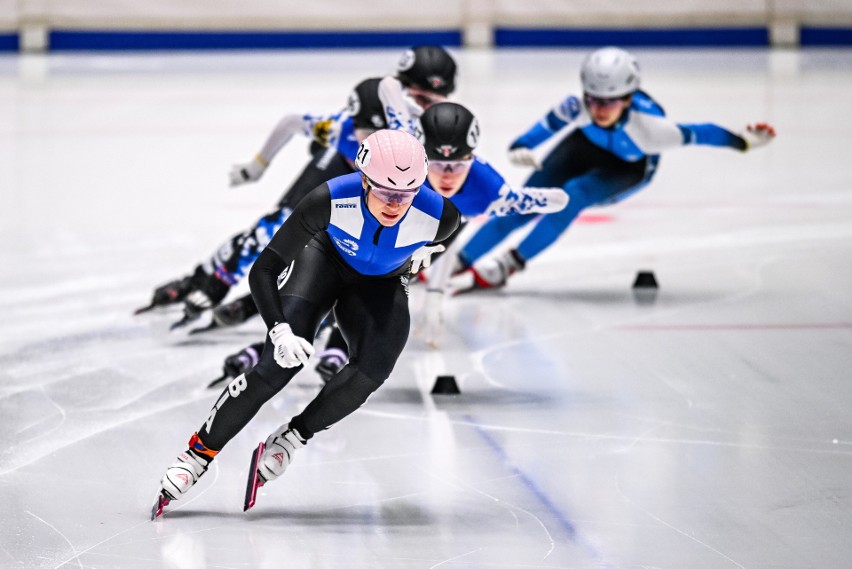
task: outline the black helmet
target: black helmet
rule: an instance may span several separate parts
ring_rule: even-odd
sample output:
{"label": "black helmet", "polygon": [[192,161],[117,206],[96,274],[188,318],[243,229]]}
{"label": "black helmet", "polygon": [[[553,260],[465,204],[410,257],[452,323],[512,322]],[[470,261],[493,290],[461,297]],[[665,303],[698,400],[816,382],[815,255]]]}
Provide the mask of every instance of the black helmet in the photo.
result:
{"label": "black helmet", "polygon": [[442,102],[430,106],[423,114],[420,119],[420,138],[426,150],[427,156],[430,160],[444,161],[461,159],[472,153],[478,144],[480,133],[478,122],[474,115],[466,108],[459,104],[451,102]]}
{"label": "black helmet", "polygon": [[350,94],[347,103],[347,112],[353,118],[354,128],[375,130],[388,128],[383,105],[378,96],[378,85],[382,78],[369,78],[359,83]]}
{"label": "black helmet", "polygon": [[417,46],[404,52],[397,66],[397,77],[406,87],[413,86],[431,92],[446,96],[455,90],[456,63],[449,53],[441,47],[425,45],[426,46]]}

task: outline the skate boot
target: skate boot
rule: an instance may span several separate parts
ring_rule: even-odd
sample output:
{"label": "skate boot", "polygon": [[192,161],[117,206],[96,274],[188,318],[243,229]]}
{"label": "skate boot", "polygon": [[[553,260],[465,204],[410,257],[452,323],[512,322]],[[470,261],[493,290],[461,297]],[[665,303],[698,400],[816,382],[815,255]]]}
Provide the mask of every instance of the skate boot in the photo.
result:
{"label": "skate boot", "polygon": [[[177,459],[166,471],[160,483],[161,487],[152,511],[151,519],[153,520],[162,514],[164,509],[172,500],[176,500],[186,494],[189,490],[207,470],[212,457],[206,457],[191,448],[177,456]],[[198,441],[197,444],[203,446],[194,434],[189,445],[194,446],[192,441]]]}
{"label": "skate boot", "polygon": [[305,446],[306,442],[295,430],[286,425],[282,425],[263,442],[257,447],[252,456],[244,505],[245,512],[255,505],[257,489],[261,487],[268,482],[282,475],[292,460],[296,450]]}
{"label": "skate boot", "polygon": [[484,259],[476,263],[466,271],[451,280],[451,287],[455,294],[481,289],[495,289],[505,286],[510,276],[524,269],[525,261],[515,249],[492,258]]}
{"label": "skate boot", "polygon": [[209,325],[192,330],[189,334],[197,334],[219,329],[236,326],[246,321],[250,318],[259,313],[251,295],[247,295],[232,302],[216,306],[213,310],[212,318]]}
{"label": "skate boot", "polygon": [[155,308],[176,304],[184,300],[192,289],[191,276],[188,276],[181,279],[171,281],[159,287],[154,290],[150,304],[135,310],[133,314],[140,314],[151,310]]}
{"label": "skate boot", "polygon": [[258,362],[264,346],[264,342],[259,342],[251,345],[227,357],[224,361],[222,376],[210,383],[207,387],[214,387],[223,382],[230,379],[234,379],[238,376],[249,372]]}
{"label": "skate boot", "polygon": [[186,297],[184,303],[184,314],[182,319],[171,326],[172,330],[182,327],[198,319],[204,311],[217,307],[225,297],[230,289],[230,285],[219,278],[218,274],[208,275],[199,269],[192,278],[192,290]]}
{"label": "skate boot", "polygon": [[348,355],[342,350],[338,348],[332,348],[321,351],[318,355],[319,360],[315,367],[315,370],[325,384],[341,369],[348,359]]}
{"label": "skate boot", "polygon": [[247,295],[230,303],[219,306],[214,311],[213,315],[218,327],[226,327],[235,326],[244,322],[258,313],[258,311],[251,295]]}

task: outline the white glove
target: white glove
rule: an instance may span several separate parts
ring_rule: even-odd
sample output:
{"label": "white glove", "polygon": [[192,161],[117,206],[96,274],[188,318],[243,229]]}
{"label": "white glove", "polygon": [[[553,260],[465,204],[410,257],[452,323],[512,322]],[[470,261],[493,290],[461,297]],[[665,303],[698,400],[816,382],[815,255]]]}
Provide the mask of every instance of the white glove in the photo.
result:
{"label": "white glove", "polygon": [[767,123],[749,124],[739,135],[746,141],[746,150],[751,150],[767,144],[776,136],[776,132],[774,128]]}
{"label": "white glove", "polygon": [[539,160],[535,155],[531,149],[524,147],[519,147],[509,151],[508,156],[511,163],[516,166],[525,167],[531,167],[537,170],[541,170],[541,164]]}
{"label": "white glove", "polygon": [[294,334],[288,323],[279,323],[269,331],[269,336],[275,348],[274,354],[274,358],[278,365],[284,368],[288,368],[295,367],[306,364],[309,358],[314,352],[312,344],[305,339]]}
{"label": "white glove", "polygon": [[241,185],[248,182],[253,182],[259,180],[262,176],[267,166],[266,162],[258,155],[249,162],[242,164],[237,164],[233,165],[230,174],[230,186],[233,187]]}
{"label": "white glove", "polygon": [[442,245],[426,245],[416,250],[412,255],[411,266],[410,270],[411,274],[416,274],[421,269],[428,268],[431,264],[431,255],[445,251],[445,247]]}
{"label": "white glove", "polygon": [[434,290],[427,292],[426,300],[424,308],[425,326],[425,343],[431,348],[436,349],[440,348],[443,328],[443,300],[444,296],[443,292]]}

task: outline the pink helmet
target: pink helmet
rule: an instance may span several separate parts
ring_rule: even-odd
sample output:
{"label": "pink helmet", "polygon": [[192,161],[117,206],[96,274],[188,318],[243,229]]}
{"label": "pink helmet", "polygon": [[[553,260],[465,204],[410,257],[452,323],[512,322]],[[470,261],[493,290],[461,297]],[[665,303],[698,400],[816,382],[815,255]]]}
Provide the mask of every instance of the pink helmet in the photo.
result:
{"label": "pink helmet", "polygon": [[369,180],[378,186],[396,190],[409,191],[418,189],[426,180],[428,167],[425,149],[415,137],[403,131],[384,129],[372,133],[361,143],[356,156],[355,165]]}

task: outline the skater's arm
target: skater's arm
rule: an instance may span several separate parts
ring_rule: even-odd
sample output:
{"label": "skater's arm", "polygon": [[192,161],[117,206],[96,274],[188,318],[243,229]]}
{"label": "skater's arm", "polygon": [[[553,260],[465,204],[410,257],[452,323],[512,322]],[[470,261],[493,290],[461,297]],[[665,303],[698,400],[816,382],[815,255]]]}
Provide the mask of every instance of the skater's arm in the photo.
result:
{"label": "skater's arm", "polygon": [[454,238],[461,222],[461,214],[453,203],[448,198],[442,198],[443,202],[443,207],[441,216],[434,240],[415,251],[410,260],[410,272],[413,274],[418,272],[422,268],[428,268],[431,264],[431,257],[439,254],[446,250],[442,242],[447,241],[447,245]]}
{"label": "skater's arm", "polygon": [[318,117],[307,114],[298,114],[294,113],[286,115],[280,119],[266,140],[258,155],[268,165],[278,153],[292,138],[295,134],[300,133],[306,136],[310,136],[312,127],[315,123],[319,122]]}
{"label": "skater's arm", "polygon": [[413,111],[418,108],[410,104],[404,94],[402,83],[394,77],[386,76],[378,83],[378,96],[385,112],[388,129],[402,130],[416,136],[417,126],[417,117]]}
{"label": "skater's arm", "polygon": [[553,108],[533,126],[510,145],[510,151],[519,148],[526,148],[531,149],[537,147],[571,122],[580,114],[581,105],[579,99],[573,95],[568,97]]}
{"label": "skater's arm", "polygon": [[774,128],[766,123],[751,124],[737,134],[712,123],[702,124],[679,124],[685,140],[684,144],[695,144],[734,148],[741,151],[747,151],[768,144],[776,135]]}
{"label": "skater's arm", "polygon": [[722,127],[712,123],[703,123],[699,124],[677,124],[680,130],[683,138],[683,145],[701,145],[721,147],[728,147],[743,151],[747,149],[747,144],[744,138]]}
{"label": "skater's arm", "polygon": [[284,223],[258,258],[249,274],[249,282],[252,294],[261,315],[268,328],[273,328],[275,324],[285,321],[279,301],[277,280],[283,270],[292,264],[301,251],[317,233],[327,228],[330,220],[330,195],[328,186],[324,184],[308,194],[298,205]]}
{"label": "skater's arm", "polygon": [[287,266],[278,254],[270,249],[265,249],[254,264],[249,274],[249,281],[252,297],[268,329],[272,329],[277,324],[285,321],[278,294],[277,283],[278,276]]}
{"label": "skater's arm", "polygon": [[436,236],[433,243],[440,243],[448,239],[454,235],[458,228],[461,222],[461,214],[454,204],[448,198],[443,198],[443,208]]}
{"label": "skater's arm", "polygon": [[277,154],[289,141],[295,133],[302,132],[309,136],[312,122],[311,115],[287,114],[278,122],[261,149],[251,161],[241,164],[235,164],[232,168],[230,175],[231,181],[231,186],[238,186],[245,183],[259,180],[263,175],[266,169]]}
{"label": "skater's arm", "polygon": [[538,188],[526,187],[518,189],[513,189],[505,183],[500,190],[499,197],[491,203],[485,213],[499,217],[513,215],[554,213],[563,209],[568,205],[569,195],[561,188]]}

